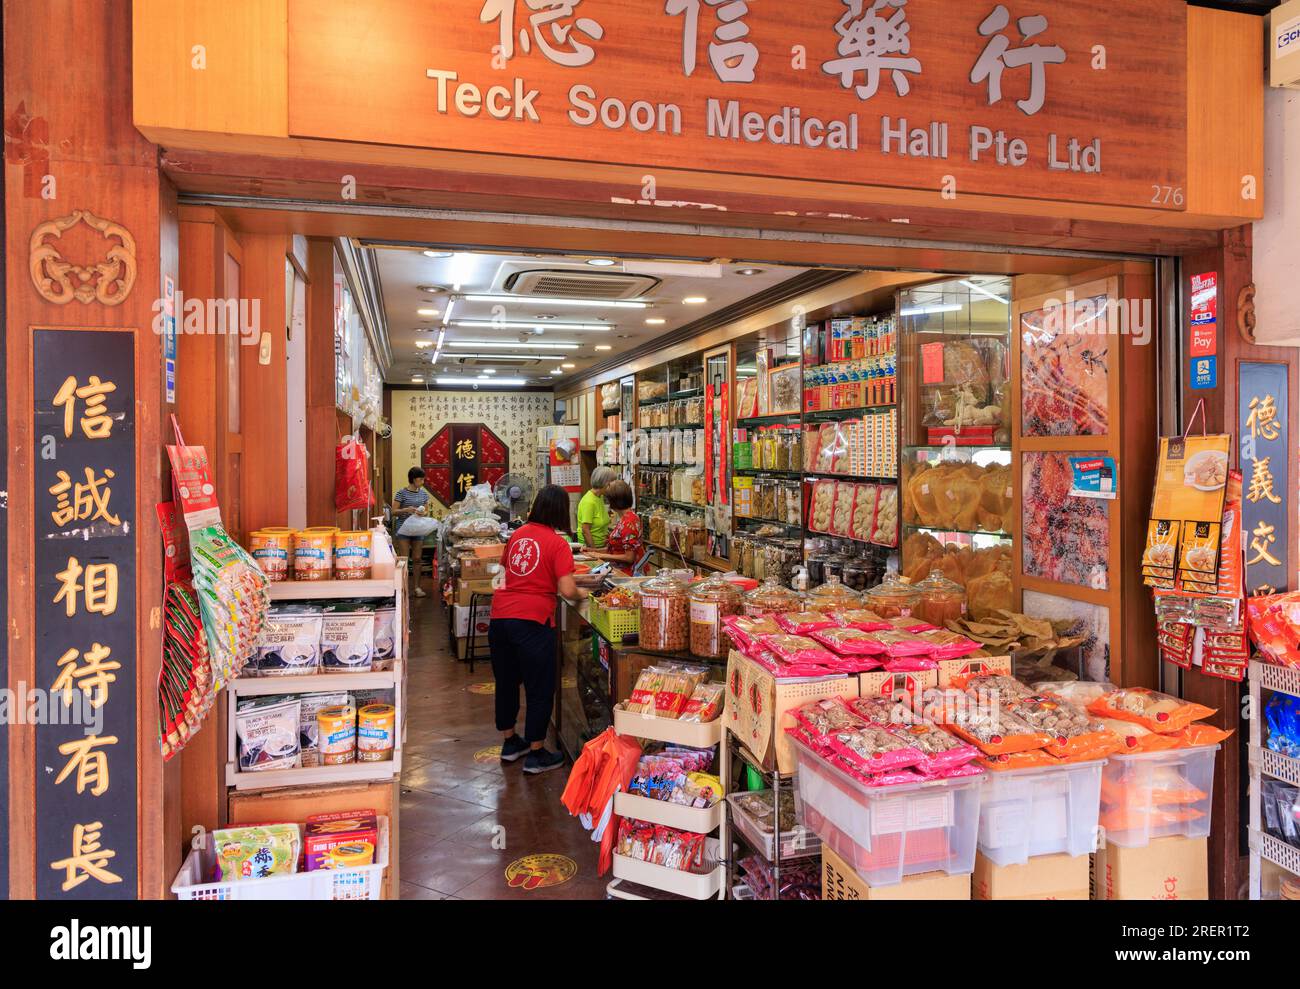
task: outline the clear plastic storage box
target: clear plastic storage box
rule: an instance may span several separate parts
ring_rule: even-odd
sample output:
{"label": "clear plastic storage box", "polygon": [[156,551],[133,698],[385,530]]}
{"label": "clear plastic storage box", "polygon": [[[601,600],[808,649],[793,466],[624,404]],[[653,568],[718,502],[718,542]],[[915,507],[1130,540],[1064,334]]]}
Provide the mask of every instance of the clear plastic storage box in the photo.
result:
{"label": "clear plastic storage box", "polygon": [[1055,767],[989,772],[981,793],[978,850],[998,866],[1023,864],[1032,856],[1063,853],[1076,856],[1095,852],[1102,773],[1104,760]]}
{"label": "clear plastic storage box", "polygon": [[896,885],[908,876],[938,871],[956,875],[973,873],[983,775],[916,784],[868,787],[825,762],[796,738],[791,738],[797,758],[796,804],[799,820],[847,863],[851,864],[867,883],[874,886]]}
{"label": "clear plastic storage box", "polygon": [[1211,803],[1215,761],[1219,745],[1137,754],[1112,756],[1107,763],[1102,777],[1100,822],[1106,840],[1125,847],[1143,847],[1153,839],[1172,836],[1200,838],[1210,835]]}

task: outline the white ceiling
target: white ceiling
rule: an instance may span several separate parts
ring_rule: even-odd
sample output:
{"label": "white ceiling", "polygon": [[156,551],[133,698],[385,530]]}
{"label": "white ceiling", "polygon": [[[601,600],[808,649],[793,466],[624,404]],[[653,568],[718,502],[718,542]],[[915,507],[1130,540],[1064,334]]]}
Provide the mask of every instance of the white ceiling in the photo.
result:
{"label": "white ceiling", "polygon": [[[551,386],[604,361],[779,284],[806,269],[765,265],[666,262],[599,257],[429,251],[450,256],[428,257],[422,249],[375,248],[393,358],[386,380],[393,385],[410,385],[413,374],[422,374],[427,385],[437,378],[463,378],[468,385],[488,368],[495,372],[487,377],[526,379],[526,386]],[[519,295],[509,280],[527,281],[538,271],[577,273],[580,279],[636,275],[646,280],[626,299],[646,304],[644,309],[607,304],[577,306],[534,295]],[[435,352],[449,300],[454,300],[437,368],[426,366]],[[577,349],[527,346],[523,343],[576,344]],[[467,299],[471,295],[507,296],[506,301]],[[689,305],[682,300],[694,296],[706,301]],[[526,364],[505,358],[529,355]],[[572,324],[588,324],[601,329],[576,329]],[[480,321],[482,325],[463,325],[462,321]],[[591,260],[615,262],[593,266]],[[579,294],[565,288],[565,298]],[[740,275],[747,268],[758,273]],[[421,349],[416,341],[432,345]],[[421,308],[434,314],[419,315]]]}

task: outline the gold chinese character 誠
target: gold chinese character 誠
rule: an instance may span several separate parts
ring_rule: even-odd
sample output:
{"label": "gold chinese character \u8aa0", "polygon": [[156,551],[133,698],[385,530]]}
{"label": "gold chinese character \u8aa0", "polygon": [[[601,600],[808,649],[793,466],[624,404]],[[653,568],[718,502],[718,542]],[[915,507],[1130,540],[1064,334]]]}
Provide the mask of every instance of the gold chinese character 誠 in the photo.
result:
{"label": "gold chinese character \u8aa0", "polygon": [[92,521],[102,520],[114,526],[121,524],[120,518],[110,512],[109,505],[113,489],[107,483],[116,475],[112,469],[105,469],[103,476],[97,476],[91,467],[84,467],[85,481],[73,482],[68,473],[62,470],[56,472],[57,482],[48,488],[48,492],[56,498],[56,505],[50,516],[56,526],[62,528],[74,521]]}

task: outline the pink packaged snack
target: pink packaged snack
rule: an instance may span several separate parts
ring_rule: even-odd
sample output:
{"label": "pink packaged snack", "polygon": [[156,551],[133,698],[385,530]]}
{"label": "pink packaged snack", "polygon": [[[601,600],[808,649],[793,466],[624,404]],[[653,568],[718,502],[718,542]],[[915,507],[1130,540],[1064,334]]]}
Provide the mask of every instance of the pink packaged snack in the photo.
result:
{"label": "pink packaged snack", "polygon": [[827,628],[812,632],[811,638],[840,656],[879,656],[885,653],[885,647],[871,635],[861,630],[853,628]]}
{"label": "pink packaged snack", "polygon": [[886,660],[883,666],[884,670],[891,673],[911,673],[938,670],[938,662],[930,656],[916,655]]}
{"label": "pink packaged snack", "polygon": [[908,741],[923,753],[924,759],[916,765],[919,771],[935,777],[971,762],[981,754],[978,749],[920,717],[904,704],[882,697],[860,697],[845,700],[846,706],[854,713],[873,723],[885,726]]}
{"label": "pink packaged snack", "polygon": [[793,719],[800,725],[804,726],[819,743],[824,744],[832,733],[839,730],[866,726],[868,722],[853,712],[834,698],[823,698],[801,706],[790,712]]}
{"label": "pink packaged snack", "polygon": [[935,660],[946,660],[964,657],[980,649],[981,644],[957,633],[945,630],[937,630],[930,631],[923,631],[916,633],[919,637],[932,644],[934,648],[932,656]]}
{"label": "pink packaged snack", "polygon": [[925,639],[911,633],[899,631],[880,631],[870,634],[884,647],[885,653],[890,659],[897,659],[920,656],[931,657],[935,647]]}
{"label": "pink packaged snack", "polygon": [[842,627],[868,632],[888,630],[893,627],[889,621],[882,618],[874,612],[864,609],[847,609],[829,613],[828,617],[832,618]]}
{"label": "pink packaged snack", "polygon": [[826,666],[835,662],[835,655],[809,637],[791,634],[763,635],[760,640],[763,647],[773,653],[779,659],[788,664],[808,664]]}
{"label": "pink packaged snack", "polygon": [[897,617],[886,619],[888,630],[898,631],[915,634],[925,632],[938,631],[937,627],[930,623],[920,619],[908,616],[910,617]]}
{"label": "pink packaged snack", "polygon": [[770,616],[755,617],[738,615],[730,615],[722,618],[722,624],[727,634],[737,649],[748,654],[756,648],[757,637],[768,634],[779,634],[780,628]]}
{"label": "pink packaged snack", "polygon": [[874,774],[885,773],[912,767],[925,760],[924,753],[905,738],[882,726],[864,723],[860,727],[839,729],[833,732],[828,739],[831,750],[843,758],[861,772]]}
{"label": "pink packaged snack", "polygon": [[775,622],[782,629],[792,635],[803,636],[824,629],[836,627],[836,621],[821,612],[811,611],[782,613],[775,616]]}

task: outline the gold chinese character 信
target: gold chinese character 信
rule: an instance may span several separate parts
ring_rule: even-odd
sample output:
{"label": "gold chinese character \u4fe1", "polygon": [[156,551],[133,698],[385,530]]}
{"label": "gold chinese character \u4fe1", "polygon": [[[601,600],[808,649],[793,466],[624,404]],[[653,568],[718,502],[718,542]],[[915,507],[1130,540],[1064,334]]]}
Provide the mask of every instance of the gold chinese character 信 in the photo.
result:
{"label": "gold chinese character \u4fe1", "polygon": [[[117,678],[113,671],[121,669],[121,664],[114,660],[110,660],[111,649],[97,642],[90,649],[81,654],[75,649],[69,649],[56,661],[61,671],[50,688],[53,694],[63,693],[64,705],[71,705],[73,689],[80,689],[93,708],[98,709],[108,700],[108,688]],[[83,662],[79,665],[77,661],[79,655]]]}
{"label": "gold chinese character \u4fe1", "polygon": [[64,602],[67,617],[73,617],[77,611],[77,600],[79,592],[84,595],[84,604],[87,612],[111,615],[116,611],[118,594],[118,576],[117,565],[112,563],[92,564],[84,568],[75,557],[69,557],[67,567],[56,575],[61,585],[52,603]]}
{"label": "gold chinese character \u4fe1", "polygon": [[110,783],[107,753],[97,749],[101,746],[117,745],[117,736],[98,736],[93,734],[61,744],[58,751],[69,759],[55,780],[56,785],[65,781],[76,770],[75,786],[78,794],[85,793],[88,787],[92,796],[99,796],[108,790]]}
{"label": "gold chinese character \u4fe1", "polygon": [[92,521],[101,519],[113,525],[120,525],[120,518],[108,511],[112,491],[107,482],[115,476],[113,469],[106,469],[103,477],[97,477],[92,467],[85,467],[85,481],[73,483],[67,472],[60,470],[55,473],[59,480],[47,490],[56,498],[56,507],[50,514],[55,524],[61,528],[71,522],[87,520]]}
{"label": "gold chinese character \u4fe1", "polygon": [[50,863],[50,869],[66,871],[61,888],[66,893],[92,877],[101,883],[110,884],[121,882],[122,878],[108,871],[107,864],[116,856],[116,852],[102,847],[102,822],[96,821],[86,824],[76,824],[73,830],[72,851],[70,856]]}
{"label": "gold chinese character \u4fe1", "polygon": [[458,488],[462,493],[467,492],[469,488],[473,486],[474,482],[474,476],[468,473],[463,473],[457,477],[457,484]]}
{"label": "gold chinese character \u4fe1", "polygon": [[116,390],[114,382],[104,382],[96,375],[90,375],[85,386],[78,387],[76,376],[68,376],[58,390],[53,400],[54,406],[64,406],[64,436],[70,438],[73,434],[76,398],[85,402],[80,422],[83,434],[90,439],[108,438],[111,434],[113,420],[106,410],[106,395]]}

